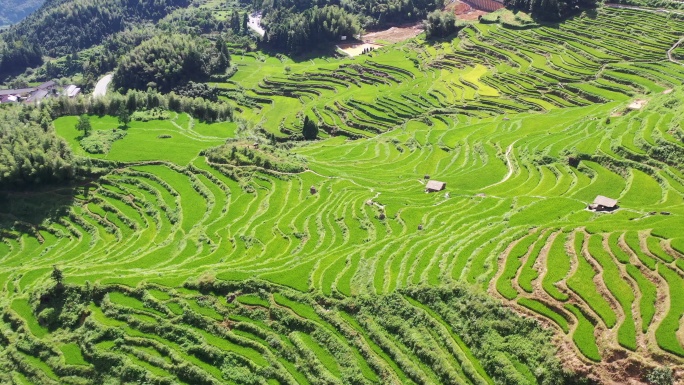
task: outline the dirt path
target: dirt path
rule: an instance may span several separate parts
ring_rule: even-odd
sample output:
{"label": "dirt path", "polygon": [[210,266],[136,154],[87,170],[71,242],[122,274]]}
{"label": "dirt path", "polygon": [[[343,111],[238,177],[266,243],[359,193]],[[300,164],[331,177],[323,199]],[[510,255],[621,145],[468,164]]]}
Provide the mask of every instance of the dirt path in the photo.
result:
{"label": "dirt path", "polygon": [[625,5],[612,3],[606,3],[605,5],[606,7],[624,9],[638,10],[641,11],[655,13],[668,13],[679,14],[684,15],[684,11],[673,10],[661,8],[647,8],[636,6]]}
{"label": "dirt path", "polygon": [[684,43],[684,37],[683,37],[668,50],[667,53],[668,59],[672,62],[682,65],[684,65],[684,63],[675,59],[674,58],[672,52],[676,49],[683,43]]}
{"label": "dirt path", "polygon": [[[606,300],[616,316],[616,324],[611,328],[605,327],[604,331],[599,337],[609,352],[614,353],[613,350],[618,349],[622,350],[614,341],[618,340],[617,332],[620,326],[624,323],[625,319],[624,310],[618,301],[610,291],[606,285],[604,278],[604,270],[600,263],[592,256],[589,250],[589,241],[591,234],[583,230],[584,240],[581,251],[577,251],[582,254],[577,256],[578,258],[583,257],[592,267],[596,274],[593,279],[594,284],[599,294]],[[602,244],[607,245],[607,236],[602,237]]]}
{"label": "dirt path", "polygon": [[[643,295],[637,283],[629,274],[625,264],[619,262],[617,257],[610,248],[609,242],[610,234],[604,237],[603,245],[606,252],[610,254],[614,262],[619,269],[621,278],[629,284],[634,294],[634,300],[632,301],[631,308],[632,314],[637,332],[636,334],[637,352],[643,354],[648,352],[646,337],[643,333],[641,333],[643,322],[643,317],[640,310],[640,305]],[[618,247],[627,253],[622,247],[622,243],[626,244],[624,238],[626,233],[622,233],[618,238]],[[630,260],[630,264],[634,265],[636,263]]]}
{"label": "dirt path", "polygon": [[558,230],[550,235],[547,239],[545,244],[540,251],[532,267],[539,273],[536,279],[532,281],[533,294],[530,296],[532,297],[541,299],[548,303],[553,303],[554,305],[557,301],[546,292],[542,286],[542,283],[548,271],[547,264],[548,255],[553,244],[558,236],[563,236],[562,230]]}
{"label": "dirt path", "polygon": [[[513,248],[527,236],[522,236],[509,244],[501,253],[497,261],[497,271],[495,275],[492,279],[488,288],[488,292],[493,296],[502,298],[505,302],[505,298],[496,290],[496,284],[502,275],[507,261]],[[521,293],[522,291],[517,284],[515,277],[511,282],[511,284],[518,293]],[[534,242],[528,249],[527,253],[521,259],[521,263],[529,254],[534,246]],[[528,235],[536,233],[539,228],[534,228],[529,231]],[[521,265],[516,273],[516,278],[519,273],[523,265]],[[506,301],[510,303],[515,301]]]}
{"label": "dirt path", "polygon": [[[606,3],[605,5],[606,7],[623,9],[628,9],[641,11],[655,13],[660,13],[673,14],[684,15],[684,11],[680,11],[661,8],[646,8],[635,6],[624,5],[611,3]],[[667,56],[670,61],[677,64],[684,65],[684,63],[673,58],[672,52],[679,46],[684,43],[684,36],[679,41],[672,46],[667,52]]]}
{"label": "dirt path", "polygon": [[648,327],[648,332],[643,335],[646,349],[651,351],[651,354],[657,354],[662,352],[658,347],[655,337],[655,331],[662,320],[669,310],[669,296],[663,288],[667,288],[666,284],[657,272],[652,271],[642,264],[637,255],[625,241],[624,236],[619,239],[619,247],[629,255],[631,263],[638,268],[643,275],[656,286],[656,290],[655,313]]}
{"label": "dirt path", "polygon": [[508,146],[505,155],[505,159],[507,164],[508,172],[501,181],[495,183],[485,187],[482,190],[493,187],[506,182],[513,174],[515,170],[512,159],[511,154],[513,150],[514,143],[518,141],[516,140]]}

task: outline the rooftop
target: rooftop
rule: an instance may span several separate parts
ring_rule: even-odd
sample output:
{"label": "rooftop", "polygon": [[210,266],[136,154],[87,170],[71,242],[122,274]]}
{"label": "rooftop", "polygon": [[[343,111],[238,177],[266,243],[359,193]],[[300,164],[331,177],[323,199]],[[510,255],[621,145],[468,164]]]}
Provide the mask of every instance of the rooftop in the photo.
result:
{"label": "rooftop", "polygon": [[603,206],[609,208],[611,208],[617,206],[618,201],[601,195],[598,195],[595,199],[593,203],[593,204]]}
{"label": "rooftop", "polygon": [[430,180],[426,185],[425,189],[427,190],[436,191],[440,191],[444,189],[447,183],[443,182],[434,180]]}

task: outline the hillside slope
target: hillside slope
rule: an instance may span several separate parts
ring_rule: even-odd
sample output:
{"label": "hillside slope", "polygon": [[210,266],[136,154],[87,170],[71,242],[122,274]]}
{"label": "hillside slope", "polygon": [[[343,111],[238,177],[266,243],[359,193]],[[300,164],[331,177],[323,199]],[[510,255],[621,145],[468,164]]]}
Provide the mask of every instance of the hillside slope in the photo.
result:
{"label": "hillside slope", "polygon": [[[492,383],[498,375],[518,384],[543,382],[554,366],[538,371],[540,357],[512,354],[551,349],[562,364],[587,378],[608,383],[644,383],[653,367],[671,366],[679,382],[684,375],[684,299],[684,66],[667,57],[682,43],[684,24],[679,16],[606,8],[554,25],[510,29],[509,20],[473,22],[450,41],[427,42],[417,39],[352,58],[329,57],[297,60],[231,46],[236,72],[228,80],[208,82],[235,109],[236,121],[209,125],[182,113],[165,111],[155,92],[127,97],[138,117],[104,154],[86,154],[75,115],[55,120],[56,132],[69,143],[74,154],[107,171],[103,177],[79,185],[30,193],[9,193],[0,200],[0,366],[15,383],[87,383],[88,378],[169,384],[186,383]],[[97,103],[75,100],[60,102],[78,113],[91,111],[92,130],[107,134],[120,124],[114,116],[97,116]],[[587,209],[599,195],[618,200],[618,208],[607,213]],[[525,332],[538,329],[538,323],[554,333],[542,350]],[[304,121],[317,122],[319,140],[300,142]],[[476,331],[463,326],[493,314],[502,319]],[[446,191],[426,193],[427,180],[446,182]],[[478,291],[497,298],[504,308],[476,298]],[[505,309],[512,309],[531,318],[516,322]],[[503,348],[478,351],[485,340]]]}
{"label": "hillside slope", "polygon": [[42,5],[45,0],[0,0],[0,26],[14,24],[22,20]]}

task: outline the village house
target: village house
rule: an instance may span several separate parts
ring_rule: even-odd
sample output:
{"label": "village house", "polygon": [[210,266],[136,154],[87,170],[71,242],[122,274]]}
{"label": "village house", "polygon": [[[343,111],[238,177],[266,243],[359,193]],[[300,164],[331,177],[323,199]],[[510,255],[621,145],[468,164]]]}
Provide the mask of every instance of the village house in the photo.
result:
{"label": "village house", "polygon": [[444,190],[446,187],[446,183],[444,182],[433,180],[429,180],[425,187],[425,191],[429,193],[432,192],[436,192]]}
{"label": "village house", "polygon": [[[19,89],[14,89],[0,90],[0,103],[14,103],[19,102],[34,103],[38,103],[44,98],[59,94],[58,87],[54,81],[49,81],[43,83],[36,87],[31,87]],[[75,85],[70,85],[62,90],[60,93],[71,98],[77,96],[82,90]]]}
{"label": "village house", "polygon": [[618,208],[618,201],[601,195],[598,195],[595,199],[592,204],[588,205],[588,209],[594,211],[612,211]]}

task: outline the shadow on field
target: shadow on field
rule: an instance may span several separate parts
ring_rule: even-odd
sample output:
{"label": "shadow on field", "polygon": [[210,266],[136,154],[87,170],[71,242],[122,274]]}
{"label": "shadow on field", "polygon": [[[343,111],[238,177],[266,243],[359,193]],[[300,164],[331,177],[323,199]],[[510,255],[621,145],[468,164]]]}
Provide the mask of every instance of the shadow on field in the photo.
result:
{"label": "shadow on field", "polygon": [[[337,52],[334,44],[328,44],[315,47],[305,52],[304,52],[288,56],[294,63],[299,63],[319,58],[326,59],[336,59],[344,56]],[[264,46],[259,49],[270,56],[276,56],[283,53],[276,49],[266,46]]]}
{"label": "shadow on field", "polygon": [[86,197],[95,188],[91,183],[82,185],[62,186],[53,186],[27,191],[0,191],[0,233],[13,229],[24,231],[39,225],[46,219],[54,220],[67,215],[69,209],[78,197]]}

